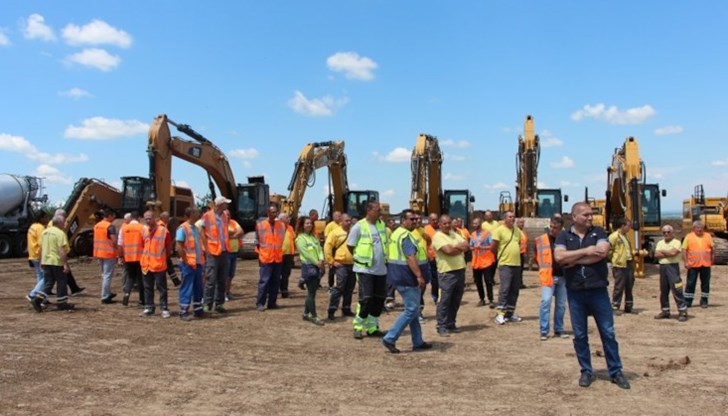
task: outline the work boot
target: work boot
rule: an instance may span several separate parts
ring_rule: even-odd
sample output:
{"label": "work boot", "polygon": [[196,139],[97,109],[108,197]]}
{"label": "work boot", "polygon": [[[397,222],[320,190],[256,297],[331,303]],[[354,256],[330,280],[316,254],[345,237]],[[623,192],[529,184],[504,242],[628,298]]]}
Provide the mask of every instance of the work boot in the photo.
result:
{"label": "work boot", "polygon": [[69,311],[75,309],[75,304],[63,302],[64,303],[59,303],[57,306],[57,310],[62,311]]}
{"label": "work boot", "polygon": [[631,314],[633,310],[633,306],[631,305],[625,305],[624,313]]}
{"label": "work boot", "polygon": [[679,311],[678,318],[677,318],[679,322],[683,322],[687,321],[688,317],[687,315],[687,311]]}
{"label": "work boot", "polygon": [[486,305],[486,303],[484,299],[480,299],[479,303],[478,301],[477,307],[481,307]]}
{"label": "work boot", "polygon": [[328,314],[327,319],[330,321],[334,321],[335,319],[335,311],[328,311]]}
{"label": "work boot", "polygon": [[123,306],[128,306],[130,295],[129,293],[125,293],[123,296],[122,303]]}
{"label": "work boot", "polygon": [[653,318],[655,319],[669,319],[670,317],[670,312],[665,310],[662,311]]}
{"label": "work boot", "polygon": [[348,309],[344,309],[342,312],[342,315],[346,317],[352,317],[357,316],[352,311]]}

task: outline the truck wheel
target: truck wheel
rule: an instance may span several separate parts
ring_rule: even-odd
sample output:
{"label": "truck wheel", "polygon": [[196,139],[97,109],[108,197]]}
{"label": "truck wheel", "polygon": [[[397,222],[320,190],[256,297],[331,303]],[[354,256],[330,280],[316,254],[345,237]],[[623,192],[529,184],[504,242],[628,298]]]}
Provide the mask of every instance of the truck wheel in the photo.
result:
{"label": "truck wheel", "polygon": [[8,258],[12,255],[13,247],[13,241],[10,235],[6,234],[0,234],[0,258]]}
{"label": "truck wheel", "polygon": [[77,256],[91,256],[93,253],[93,240],[91,232],[84,232],[76,237],[76,238],[72,243],[72,247],[73,253]]}
{"label": "truck wheel", "polygon": [[26,236],[18,236],[17,240],[16,240],[14,245],[15,251],[15,257],[24,258],[28,257],[28,253],[27,238],[24,237]]}

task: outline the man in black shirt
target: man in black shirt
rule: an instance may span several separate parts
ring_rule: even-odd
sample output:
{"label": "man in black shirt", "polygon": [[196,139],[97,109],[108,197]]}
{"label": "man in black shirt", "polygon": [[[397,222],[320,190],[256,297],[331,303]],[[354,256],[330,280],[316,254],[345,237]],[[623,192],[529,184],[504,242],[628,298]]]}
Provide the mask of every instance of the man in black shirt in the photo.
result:
{"label": "man in black shirt", "polygon": [[604,229],[592,226],[592,210],[588,203],[580,202],[573,205],[572,210],[573,226],[569,229],[560,233],[555,242],[554,258],[564,269],[570,314],[574,338],[573,342],[577,358],[581,369],[580,386],[587,387],[594,381],[588,338],[587,317],[592,314],[598,327],[606,359],[611,381],[626,390],[631,386],[623,374],[614,327],[613,313],[607,288],[608,284],[608,272],[606,259],[609,249],[608,237]]}

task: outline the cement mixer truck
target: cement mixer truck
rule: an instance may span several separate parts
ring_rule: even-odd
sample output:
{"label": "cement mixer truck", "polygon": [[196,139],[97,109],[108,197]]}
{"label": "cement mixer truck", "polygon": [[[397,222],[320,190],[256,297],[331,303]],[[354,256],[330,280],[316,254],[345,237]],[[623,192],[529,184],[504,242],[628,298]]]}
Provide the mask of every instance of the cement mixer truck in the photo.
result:
{"label": "cement mixer truck", "polygon": [[36,177],[7,174],[0,174],[0,258],[6,258],[14,256],[22,256],[27,254],[27,231],[33,220],[33,204],[42,204],[47,200],[47,196],[42,194],[42,180]]}

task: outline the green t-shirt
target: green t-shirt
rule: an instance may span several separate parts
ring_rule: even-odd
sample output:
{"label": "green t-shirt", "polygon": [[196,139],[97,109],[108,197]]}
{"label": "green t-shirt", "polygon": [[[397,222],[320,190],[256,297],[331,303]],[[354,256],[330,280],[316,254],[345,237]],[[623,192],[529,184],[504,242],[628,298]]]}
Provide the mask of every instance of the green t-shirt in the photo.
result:
{"label": "green t-shirt", "polygon": [[60,251],[61,247],[65,248],[67,254],[69,250],[69,245],[67,237],[64,231],[56,227],[48,227],[41,235],[41,265],[61,266],[64,264],[61,262]]}
{"label": "green t-shirt", "polygon": [[498,250],[497,257],[499,266],[521,266],[520,241],[522,237],[521,231],[515,226],[511,229],[504,225],[495,229],[492,233],[492,238],[494,241],[498,241]]}
{"label": "green t-shirt", "polygon": [[676,264],[680,262],[681,258],[681,242],[674,238],[668,243],[663,239],[658,242],[655,248],[656,251],[664,250],[677,249],[678,253],[671,257],[665,257],[659,259],[659,264]]}
{"label": "green t-shirt", "polygon": [[441,231],[437,231],[432,240],[432,247],[434,248],[436,255],[437,269],[438,273],[445,273],[456,270],[465,269],[466,265],[464,255],[463,253],[455,255],[448,255],[439,250],[446,245],[450,245],[454,246],[465,241],[463,237],[459,233],[451,231],[449,235]]}

